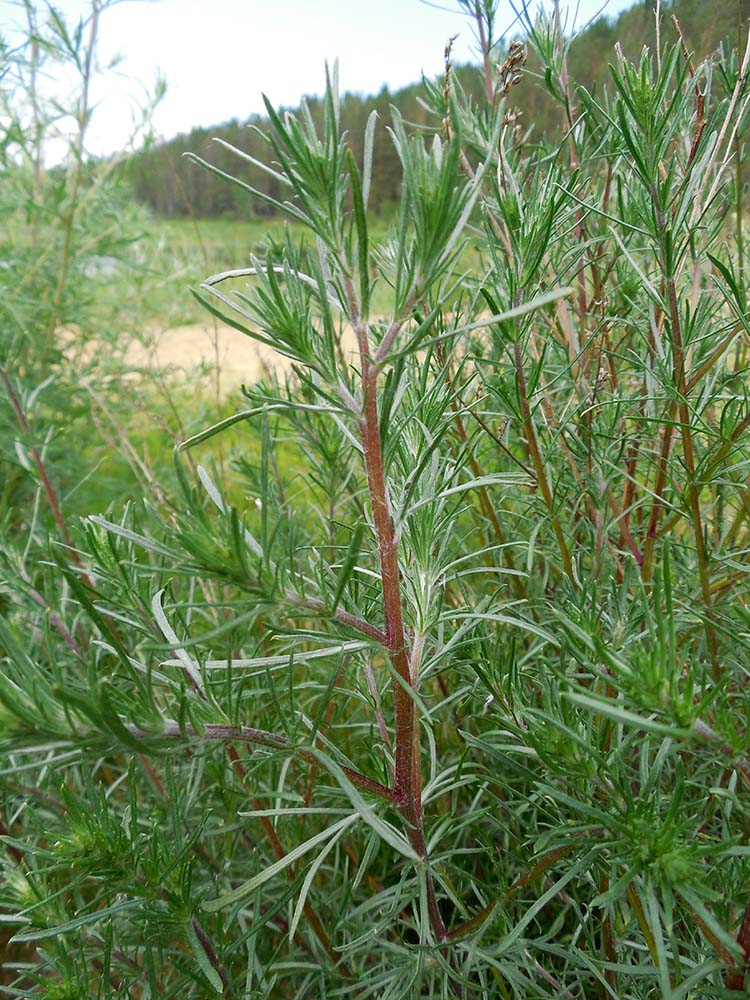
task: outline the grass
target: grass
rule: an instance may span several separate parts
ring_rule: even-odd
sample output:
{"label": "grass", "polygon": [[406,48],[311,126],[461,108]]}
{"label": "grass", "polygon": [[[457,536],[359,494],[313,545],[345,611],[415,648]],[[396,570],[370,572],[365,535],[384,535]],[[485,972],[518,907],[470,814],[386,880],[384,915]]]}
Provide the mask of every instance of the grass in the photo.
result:
{"label": "grass", "polygon": [[[149,219],[145,221],[139,243],[140,267],[136,266],[132,276],[123,275],[114,283],[102,282],[98,292],[109,305],[132,294],[132,281],[142,275],[148,294],[141,300],[146,311],[144,318],[147,323],[166,325],[181,325],[206,321],[206,313],[189,295],[190,289],[197,289],[207,276],[249,265],[250,254],[264,257],[269,247],[282,247],[288,235],[294,243],[310,237],[304,226],[279,217],[268,219],[250,217],[246,220],[228,219]],[[394,236],[393,226],[375,215],[368,218],[368,232],[373,244],[385,244]],[[377,314],[386,315],[393,305],[393,292],[382,279],[374,287],[372,309]],[[468,242],[461,259],[461,266],[469,272],[479,264],[477,238]]]}

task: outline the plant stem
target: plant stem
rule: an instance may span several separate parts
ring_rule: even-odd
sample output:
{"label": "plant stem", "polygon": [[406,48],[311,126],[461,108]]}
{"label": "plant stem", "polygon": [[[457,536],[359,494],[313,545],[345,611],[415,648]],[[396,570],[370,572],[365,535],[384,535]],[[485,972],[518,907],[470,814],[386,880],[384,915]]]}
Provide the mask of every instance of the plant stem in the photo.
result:
{"label": "plant stem", "polygon": [[700,503],[700,490],[697,482],[693,440],[690,416],[687,400],[688,393],[684,350],[678,301],[674,277],[670,274],[667,278],[667,286],[673,353],[674,374],[677,391],[679,395],[678,410],[684,461],[688,476],[688,500],[694,533],[702,598],[706,609],[705,627],[713,668],[714,679],[718,681],[721,675],[713,616],[710,578]]}
{"label": "plant stem", "polygon": [[395,792],[411,822],[416,821],[418,812],[415,799],[421,792],[418,757],[414,751],[416,712],[414,702],[407,689],[413,685],[404,631],[398,560],[398,548],[393,525],[384,474],[382,444],[379,428],[377,400],[377,383],[378,369],[365,358],[367,367],[363,378],[364,400],[360,431],[363,446],[368,486],[380,561],[386,628],[387,647],[391,661],[403,684],[393,683],[396,723],[396,759]]}
{"label": "plant stem", "polygon": [[394,317],[387,334],[388,342],[385,351],[382,342],[375,362],[370,353],[368,324],[362,316],[350,269],[342,252],[339,258],[342,270],[342,280],[359,349],[363,398],[362,410],[358,423],[380,565],[381,585],[384,605],[386,650],[399,680],[392,679],[396,732],[394,797],[406,825],[406,834],[412,846],[424,863],[428,911],[431,928],[439,941],[446,941],[448,933],[439,910],[432,874],[428,865],[421,806],[422,784],[419,734],[414,701],[410,693],[417,680],[412,674],[404,627],[397,540],[391,514],[386,481],[378,410],[377,383],[381,362],[386,360],[386,352],[411,309],[415,298],[414,291],[408,296],[399,317]]}
{"label": "plant stem", "polygon": [[[46,470],[41,455],[35,446],[30,446],[29,452],[33,460],[46,498],[56,525],[64,542],[68,547],[72,548],[72,542],[57,497]],[[20,399],[8,375],[4,370],[0,368],[0,376],[10,400],[19,429],[24,433],[29,433],[30,428],[22,407]]]}
{"label": "plant stem", "polygon": [[[338,607],[333,613],[332,619],[359,632],[383,646],[388,647],[388,636],[383,631],[362,618]],[[324,602],[316,598],[307,598],[300,595],[288,593],[286,599],[288,603],[307,609],[321,616],[327,614],[327,608]]]}
{"label": "plant stem", "polygon": [[[61,539],[67,547],[71,559],[79,569],[83,570],[83,565],[69,533],[57,494],[52,484],[41,454],[35,446],[30,446],[29,451],[37,471],[43,492]],[[7,392],[19,428],[25,435],[31,431],[19,397],[8,375],[4,369],[0,368],[0,378]],[[89,586],[93,586],[90,576],[84,572],[84,579]]]}
{"label": "plant stem", "polygon": [[36,13],[32,0],[24,0],[24,7],[26,12],[28,37],[30,41],[30,54],[28,92],[32,113],[32,168],[33,172],[32,205],[33,211],[31,231],[31,245],[33,250],[37,249],[40,217],[43,170],[43,149],[44,127],[39,101],[38,82],[40,67],[40,51]]}
{"label": "plant stem", "polygon": [[494,88],[492,68],[490,54],[490,48],[485,25],[485,20],[482,11],[480,0],[475,0],[475,9],[474,14],[478,32],[483,62],[484,79],[485,87],[485,96],[490,107],[492,107],[494,100]]}
{"label": "plant stem", "polygon": [[516,341],[514,345],[514,359],[522,418],[529,451],[535,473],[536,479],[549,512],[553,528],[557,541],[565,572],[575,590],[580,589],[573,570],[572,561],[562,528],[554,507],[554,499],[548,481],[542,458],[539,449],[527,395],[527,390],[520,343]]}
{"label": "plant stem", "polygon": [[[240,727],[222,724],[206,724],[201,733],[189,725],[182,726],[174,721],[166,720],[162,731],[158,733],[148,733],[136,725],[127,725],[128,731],[138,739],[152,739],[188,737],[221,742],[236,741],[283,750],[291,750],[298,757],[314,765],[319,765],[318,757],[303,748],[295,748],[287,738],[278,734],[245,726]],[[391,803],[395,802],[395,794],[391,789],[351,768],[341,765],[342,770],[353,784],[365,791]]]}
{"label": "plant stem", "polygon": [[674,432],[674,404],[668,410],[662,436],[661,448],[657,468],[656,480],[653,492],[654,498],[649,517],[645,539],[643,545],[643,557],[642,578],[647,585],[651,582],[654,550],[657,537],[657,532],[660,515],[665,505],[664,500],[664,494],[669,466],[669,460]]}
{"label": "plant stem", "polygon": [[745,990],[747,976],[750,965],[750,902],[745,907],[743,919],[736,939],[743,951],[744,963],[740,968],[728,969],[725,975],[725,987],[739,991]]}
{"label": "plant stem", "polygon": [[31,580],[25,569],[21,567],[19,571],[19,575],[28,588],[27,592],[32,601],[48,613],[50,623],[69,647],[77,656],[82,658],[84,654],[83,650],[57,614],[51,607],[43,595],[32,586]]}

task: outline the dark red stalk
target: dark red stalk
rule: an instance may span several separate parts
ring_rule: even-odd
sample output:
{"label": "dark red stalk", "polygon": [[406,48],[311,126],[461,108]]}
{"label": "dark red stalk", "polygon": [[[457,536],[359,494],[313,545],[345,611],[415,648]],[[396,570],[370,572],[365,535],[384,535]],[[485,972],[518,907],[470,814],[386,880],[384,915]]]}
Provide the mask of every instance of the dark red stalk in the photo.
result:
{"label": "dark red stalk", "polygon": [[[392,682],[396,723],[395,797],[407,825],[407,836],[413,848],[423,860],[427,862],[427,850],[424,835],[421,804],[422,786],[420,752],[415,704],[409,693],[416,680],[411,675],[410,659],[405,640],[398,560],[398,548],[386,489],[377,405],[377,370],[366,357],[364,380],[364,408],[360,427],[374,524],[379,551],[389,657],[403,683]],[[438,906],[432,873],[426,865],[425,870],[428,910],[431,927],[439,941],[446,941],[448,933]]]}
{"label": "dark red stalk", "polygon": [[[37,447],[31,446],[29,452],[36,468],[43,491],[54,520],[62,539],[69,550],[71,559],[78,567],[82,568],[81,560],[73,545],[56,492],[51,482],[41,455]],[[25,415],[19,398],[12,383],[5,370],[0,369],[0,377],[5,387],[20,430],[24,433],[29,433],[29,425]],[[84,578],[91,587],[93,581],[85,574]]]}
{"label": "dark red stalk", "polygon": [[368,369],[364,376],[364,405],[360,428],[375,531],[379,552],[386,627],[385,632],[389,657],[403,684],[393,683],[396,723],[396,759],[395,790],[398,800],[405,805],[414,800],[415,786],[414,745],[415,717],[415,705],[407,690],[413,683],[405,640],[398,561],[398,551],[386,488],[377,407],[377,369],[368,362]]}
{"label": "dark red stalk", "polygon": [[[292,750],[296,756],[312,764],[319,763],[315,755],[307,750],[293,747],[286,737],[267,731],[244,726],[239,727],[220,724],[207,724],[200,733],[189,725],[182,727],[176,722],[167,721],[161,733],[148,733],[134,725],[128,726],[129,732],[138,739],[178,738],[184,736],[205,740],[226,742],[237,741],[278,749]],[[353,784],[366,792],[393,803],[395,799],[395,793],[386,786],[349,767],[341,766],[342,770]]]}
{"label": "dark red stalk", "polygon": [[79,657],[83,657],[83,650],[79,644],[69,631],[58,615],[50,606],[46,600],[31,584],[30,579],[24,569],[20,568],[19,574],[28,587],[28,595],[37,605],[48,612],[49,619],[50,623],[59,634],[72,651]]}
{"label": "dark red stalk", "polygon": [[[380,629],[361,618],[338,607],[333,614],[333,619],[360,632],[380,644],[387,647],[388,641],[386,634]],[[286,598],[289,603],[305,608],[318,614],[325,615],[327,609],[324,602],[316,598],[309,598],[294,594],[287,594]]]}
{"label": "dark red stalk", "polygon": [[[40,454],[36,447],[30,447],[30,453],[35,465],[47,500],[56,525],[66,545],[72,548],[72,543],[54,490],[48,476]],[[0,369],[0,377],[4,384],[20,430],[24,433],[29,433],[29,426],[22,408],[20,400],[8,376],[4,370]]]}
{"label": "dark red stalk", "polygon": [[741,968],[729,968],[725,974],[725,985],[728,990],[744,991],[746,987],[747,973],[750,963],[750,902],[746,906],[742,922],[736,939],[743,952],[744,962]]}
{"label": "dark red stalk", "polygon": [[422,785],[419,734],[414,700],[409,693],[416,681],[412,674],[404,627],[397,542],[388,499],[378,412],[377,383],[380,367],[413,304],[413,295],[407,298],[400,317],[395,317],[378,349],[375,361],[371,355],[367,321],[362,316],[356,291],[345,258],[342,254],[343,282],[359,350],[362,378],[363,404],[358,423],[379,557],[385,621],[385,647],[398,679],[392,679],[396,731],[395,768],[395,788],[387,793],[396,804],[405,822],[407,836],[412,847],[424,862],[429,919],[433,932],[439,941],[446,941],[448,933],[439,910],[432,874],[428,866],[421,807]]}

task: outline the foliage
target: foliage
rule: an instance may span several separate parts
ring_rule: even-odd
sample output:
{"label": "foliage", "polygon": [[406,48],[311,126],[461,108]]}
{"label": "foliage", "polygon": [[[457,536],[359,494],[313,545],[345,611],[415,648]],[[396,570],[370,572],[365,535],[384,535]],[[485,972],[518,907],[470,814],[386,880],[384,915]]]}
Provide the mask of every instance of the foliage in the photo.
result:
{"label": "foliage", "polygon": [[[634,63],[613,52],[610,87],[598,94],[571,89],[565,41],[554,22],[527,23],[529,41],[558,102],[564,141],[542,149],[519,143],[510,105],[526,53],[517,44],[498,67],[489,50],[494,5],[474,8],[484,42],[479,101],[451,74],[424,89],[434,128],[410,135],[394,108],[390,132],[402,170],[401,198],[387,239],[374,239],[367,210],[375,176],[373,124],[365,123],[359,163],[343,131],[335,70],[330,74],[321,119],[268,109],[275,196],[236,177],[238,191],[268,201],[303,229],[204,282],[197,295],[209,310],[293,360],[290,380],[246,387],[244,408],[182,441],[176,454],[176,496],[88,517],[66,547],[51,541],[37,568],[55,602],[12,601],[0,622],[4,827],[3,918],[26,953],[9,992],[16,996],[454,997],[731,997],[746,993],[750,945],[747,723],[747,317],[741,208],[731,154],[746,111],[749,50],[718,65],[692,65],[679,45],[643,52]],[[217,439],[234,442],[231,476],[206,451]],[[370,306],[377,285],[390,287],[389,315]],[[478,266],[464,269],[466,242],[477,248]]]}
{"label": "foliage", "polygon": [[[133,357],[143,366],[161,331],[194,319],[195,314],[185,290],[203,274],[207,262],[225,266],[241,252],[239,236],[225,247],[223,259],[213,247],[203,254],[192,227],[188,253],[184,232],[174,235],[133,201],[132,190],[120,169],[129,152],[125,149],[104,161],[89,156],[87,148],[92,119],[108,112],[89,100],[95,79],[115,68],[98,63],[98,32],[111,4],[97,1],[83,18],[69,22],[52,6],[43,2],[18,4],[1,48],[0,139],[0,517],[3,538],[28,567],[37,543],[46,546],[46,533],[57,519],[49,503],[40,501],[50,488],[57,496],[58,522],[153,488],[152,461],[160,461],[163,482],[171,481],[171,443],[216,415],[215,401],[190,387],[191,414],[187,417],[182,388],[162,372],[135,368]],[[150,102],[133,111],[133,145],[148,131],[149,116],[163,89],[159,84]]]}

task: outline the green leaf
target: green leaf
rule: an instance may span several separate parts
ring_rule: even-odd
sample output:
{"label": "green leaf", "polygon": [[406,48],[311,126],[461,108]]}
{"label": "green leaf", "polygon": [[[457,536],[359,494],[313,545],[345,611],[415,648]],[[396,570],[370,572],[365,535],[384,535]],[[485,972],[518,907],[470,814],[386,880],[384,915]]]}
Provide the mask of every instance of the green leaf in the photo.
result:
{"label": "green leaf", "polygon": [[[244,670],[253,670],[261,673],[270,668],[290,665],[290,661],[300,663],[341,656],[345,654],[352,654],[370,648],[371,644],[365,641],[341,641],[335,645],[313,650],[293,650],[283,654],[246,659],[242,658],[233,659],[207,660],[204,664],[204,670],[225,670],[231,665],[232,669]],[[178,658],[163,661],[165,665],[174,666],[184,666],[184,661]]]}
{"label": "green leaf", "polygon": [[281,213],[304,225],[311,225],[311,220],[306,214],[290,202],[281,202],[262,191],[242,181],[236,177],[216,167],[212,164],[193,153],[188,152],[183,154],[186,158],[208,170],[212,173],[237,186],[246,191],[254,197],[271,205]]}
{"label": "green leaf", "polygon": [[291,921],[289,925],[288,938],[292,940],[295,934],[304,910],[305,905],[313,881],[320,867],[328,854],[351,825],[360,818],[356,813],[346,818],[346,823],[341,828],[328,842],[310,867],[304,879]]}
{"label": "green leaf", "polygon": [[144,752],[144,743],[135,738],[126,727],[112,704],[109,693],[112,682],[108,679],[103,679],[97,684],[98,706],[102,721],[117,739],[123,744],[135,752],[140,753]]}
{"label": "green leaf", "polygon": [[235,889],[217,898],[204,901],[201,908],[208,912],[215,912],[241,902],[249,896],[258,888],[292,865],[299,859],[319,844],[336,835],[338,831],[350,824],[352,819],[350,815],[316,834],[291,850],[281,858]]}
{"label": "green leaf", "polygon": [[360,552],[365,529],[364,523],[360,522],[352,534],[346,556],[338,575],[336,589],[330,607],[333,614],[338,608],[341,598],[354,570]]}
{"label": "green leaf", "polygon": [[530,906],[523,916],[513,928],[499,943],[498,948],[500,953],[507,952],[540,911],[570,882],[580,874],[587,871],[594,859],[601,850],[598,846],[585,854],[574,864]]}
{"label": "green leaf", "polygon": [[397,831],[388,823],[376,814],[374,810],[370,807],[339,765],[331,758],[316,747],[312,747],[308,750],[334,778],[345,793],[361,819],[369,826],[388,844],[404,857],[416,863],[422,860],[403,835]]}
{"label": "green leaf", "polygon": [[161,555],[175,563],[179,561],[178,554],[173,550],[151,538],[108,520],[102,516],[92,515],[87,519],[92,523],[120,537],[156,554]]}
{"label": "green leaf", "polygon": [[347,149],[347,165],[352,187],[353,209],[357,235],[358,261],[360,293],[361,301],[361,314],[363,319],[368,318],[370,293],[368,240],[366,210],[360,177],[351,149]]}
{"label": "green leaf", "polygon": [[158,625],[167,641],[177,654],[177,663],[182,666],[198,691],[203,690],[203,682],[200,671],[199,665],[196,661],[192,660],[182,647],[180,641],[166,616],[161,603],[164,589],[160,589],[152,598],[151,606]]}
{"label": "green leaf", "polygon": [[372,173],[374,142],[374,134],[378,116],[377,111],[373,110],[369,115],[365,131],[364,140],[364,154],[362,188],[362,199],[365,210],[367,210]]}
{"label": "green leaf", "polygon": [[646,718],[629,711],[618,703],[607,701],[573,692],[564,692],[562,696],[584,707],[595,713],[609,718],[618,723],[660,735],[669,736],[675,739],[690,739],[694,736],[691,730],[666,723],[662,723],[652,718]]}
{"label": "green leaf", "polygon": [[742,305],[742,297],[736,279],[732,270],[715,256],[710,253],[706,253],[712,263],[723,276],[734,297],[736,303],[740,306]]}
{"label": "green leaf", "polygon": [[186,923],[186,936],[195,957],[202,972],[214,990],[219,994],[223,994],[224,990],[224,985],[218,972],[211,963],[199,938],[194,928],[192,918]]}
{"label": "green leaf", "polygon": [[21,943],[29,941],[34,941],[56,937],[98,922],[141,906],[141,901],[132,899],[115,903],[100,910],[96,910],[74,918],[64,923],[54,927],[40,928],[29,928],[17,934],[11,939],[13,943]]}

